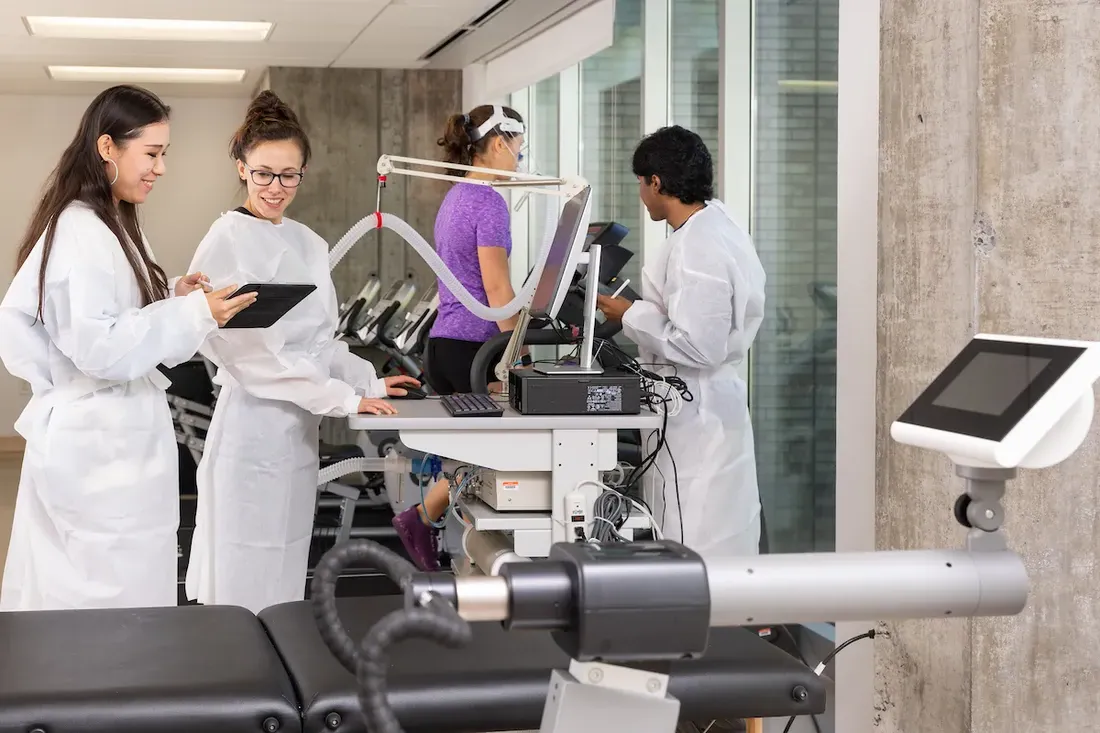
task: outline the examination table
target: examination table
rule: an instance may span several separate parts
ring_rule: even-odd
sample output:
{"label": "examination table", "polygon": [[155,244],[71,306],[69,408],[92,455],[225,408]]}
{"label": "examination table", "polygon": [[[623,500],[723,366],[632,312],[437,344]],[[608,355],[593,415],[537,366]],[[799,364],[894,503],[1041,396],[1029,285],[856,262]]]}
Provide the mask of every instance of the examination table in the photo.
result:
{"label": "examination table", "polygon": [[[274,606],[256,616],[241,608],[190,606],[173,608],[0,613],[0,733],[349,733],[366,731],[357,703],[355,682],[323,645],[308,601]],[[395,648],[389,676],[390,700],[408,733],[465,733],[538,730],[551,668],[567,666],[568,660],[544,631],[505,632],[497,623],[474,624],[474,644],[463,650],[447,650],[425,642],[404,642]],[[713,629],[706,658],[672,664],[670,692],[682,702],[682,719],[773,717],[824,712],[825,684],[809,669],[770,643],[743,629]],[[403,600],[397,595],[339,599],[340,615],[355,639]]]}

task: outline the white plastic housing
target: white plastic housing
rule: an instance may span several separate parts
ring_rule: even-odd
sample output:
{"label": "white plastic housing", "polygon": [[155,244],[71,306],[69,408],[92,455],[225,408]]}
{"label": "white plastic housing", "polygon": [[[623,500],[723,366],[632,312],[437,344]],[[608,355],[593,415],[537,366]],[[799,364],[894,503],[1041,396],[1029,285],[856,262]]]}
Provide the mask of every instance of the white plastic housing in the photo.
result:
{"label": "white plastic housing", "polygon": [[1084,352],[1066,372],[1000,442],[993,441],[897,421],[891,425],[891,437],[899,443],[946,453],[956,464],[980,467],[1025,468],[1045,468],[1063,461],[1079,447],[1089,432],[1094,414],[1093,384],[1100,376],[1100,343],[982,334],[974,338],[979,339],[1083,348]]}

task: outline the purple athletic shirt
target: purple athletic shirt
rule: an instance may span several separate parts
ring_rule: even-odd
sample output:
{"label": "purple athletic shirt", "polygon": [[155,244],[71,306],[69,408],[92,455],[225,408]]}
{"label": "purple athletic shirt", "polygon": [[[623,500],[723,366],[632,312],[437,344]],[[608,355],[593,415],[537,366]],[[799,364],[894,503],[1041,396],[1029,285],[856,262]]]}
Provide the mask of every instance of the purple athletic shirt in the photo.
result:
{"label": "purple athletic shirt", "polygon": [[[436,251],[445,264],[470,293],[480,302],[488,305],[478,257],[478,247],[504,247],[509,256],[511,251],[510,214],[507,203],[499,193],[490,187],[467,183],[457,183],[448,192],[437,214],[434,231]],[[439,311],[430,333],[432,337],[453,339],[483,343],[501,332],[495,322],[482,320],[471,313],[440,281],[439,286]]]}

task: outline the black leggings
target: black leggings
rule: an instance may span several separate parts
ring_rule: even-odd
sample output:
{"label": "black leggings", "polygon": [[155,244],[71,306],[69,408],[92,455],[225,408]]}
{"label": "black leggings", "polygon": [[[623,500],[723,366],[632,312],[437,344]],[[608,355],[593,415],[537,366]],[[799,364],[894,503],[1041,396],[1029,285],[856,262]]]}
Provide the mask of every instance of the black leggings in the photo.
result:
{"label": "black leggings", "polygon": [[[483,343],[446,338],[433,338],[428,339],[425,377],[432,390],[441,395],[460,393],[469,393],[473,391],[470,379],[473,362]],[[498,359],[491,361],[487,371],[487,382],[497,381],[493,373]]]}

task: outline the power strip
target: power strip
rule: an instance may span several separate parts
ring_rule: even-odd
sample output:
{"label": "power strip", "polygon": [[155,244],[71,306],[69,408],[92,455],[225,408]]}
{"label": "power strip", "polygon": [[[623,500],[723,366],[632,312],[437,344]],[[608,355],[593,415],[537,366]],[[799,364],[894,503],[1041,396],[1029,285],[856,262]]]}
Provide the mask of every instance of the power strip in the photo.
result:
{"label": "power strip", "polygon": [[587,523],[585,509],[585,497],[583,492],[575,491],[565,496],[565,511],[567,530],[567,542],[587,542],[586,529]]}

